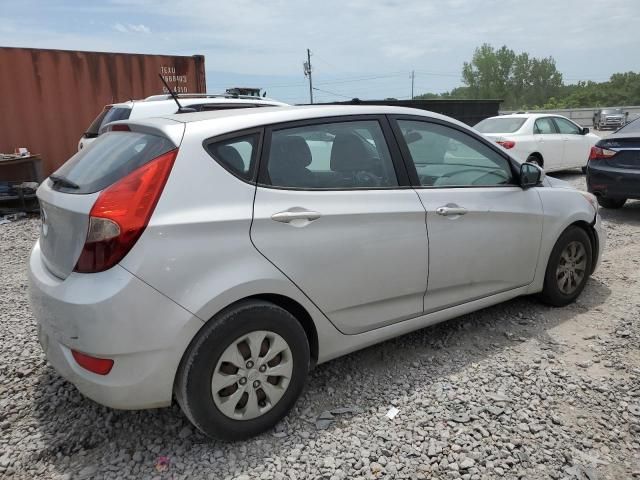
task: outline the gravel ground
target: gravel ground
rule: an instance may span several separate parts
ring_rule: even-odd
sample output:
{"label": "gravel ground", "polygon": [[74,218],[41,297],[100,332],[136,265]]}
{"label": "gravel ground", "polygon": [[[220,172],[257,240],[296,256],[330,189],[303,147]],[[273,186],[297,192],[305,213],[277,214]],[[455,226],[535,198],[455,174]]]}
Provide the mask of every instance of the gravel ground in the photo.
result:
{"label": "gravel ground", "polygon": [[[37,218],[0,226],[0,354],[0,478],[152,478],[267,479],[422,478],[627,479],[640,477],[640,247],[640,202],[635,202],[618,211],[602,211],[609,239],[602,266],[589,282],[578,303],[562,309],[551,309],[530,298],[521,298],[398,338],[317,367],[311,374],[305,392],[292,413],[275,430],[248,441],[233,443],[211,441],[193,429],[176,405],[166,409],[137,412],[114,411],[87,400],[47,365],[39,346],[26,295],[25,261],[37,233]],[[583,189],[585,179],[578,173],[556,175]],[[393,406],[400,412],[391,420],[385,415]]]}

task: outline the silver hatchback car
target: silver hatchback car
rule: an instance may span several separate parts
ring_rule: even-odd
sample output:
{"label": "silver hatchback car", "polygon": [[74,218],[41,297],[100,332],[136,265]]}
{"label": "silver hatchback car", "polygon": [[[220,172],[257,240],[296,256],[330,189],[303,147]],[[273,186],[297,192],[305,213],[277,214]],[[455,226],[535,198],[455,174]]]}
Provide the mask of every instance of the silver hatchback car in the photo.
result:
{"label": "silver hatchback car", "polygon": [[576,299],[599,261],[604,242],[595,198],[548,177],[535,165],[518,163],[504,150],[461,123],[441,115],[411,109],[377,106],[320,106],[195,113],[116,123],[89,147],[77,153],[41,185],[42,231],[29,260],[30,294],[41,343],[49,362],[86,396],[113,408],[134,409],[168,406],[174,394],[187,417],[205,434],[230,439],[246,438],[271,427],[291,409],[312,366],[375,343],[521,295],[537,293],[549,304],[562,306]]}

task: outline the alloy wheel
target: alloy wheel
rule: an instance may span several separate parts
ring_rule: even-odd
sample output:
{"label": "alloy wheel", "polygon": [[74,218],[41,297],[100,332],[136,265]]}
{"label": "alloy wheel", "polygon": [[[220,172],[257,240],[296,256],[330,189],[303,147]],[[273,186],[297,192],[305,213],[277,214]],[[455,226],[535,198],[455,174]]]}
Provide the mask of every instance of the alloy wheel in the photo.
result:
{"label": "alloy wheel", "polygon": [[560,291],[566,295],[571,295],[581,284],[586,274],[586,267],[587,263],[586,250],[583,244],[577,241],[572,241],[563,250],[560,256],[556,273],[557,284]]}

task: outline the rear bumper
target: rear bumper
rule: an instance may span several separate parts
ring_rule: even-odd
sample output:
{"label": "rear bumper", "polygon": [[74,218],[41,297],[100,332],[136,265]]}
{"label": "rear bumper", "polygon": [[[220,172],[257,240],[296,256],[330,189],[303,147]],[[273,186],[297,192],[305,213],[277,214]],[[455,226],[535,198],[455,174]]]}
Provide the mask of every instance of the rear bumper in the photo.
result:
{"label": "rear bumper", "polygon": [[606,166],[595,166],[590,162],[587,167],[587,173],[586,178],[588,191],[596,195],[600,195],[609,198],[625,198],[640,199],[640,170],[617,168]]}
{"label": "rear bumper", "polygon": [[[75,385],[83,394],[97,402],[110,407],[122,409],[152,408],[171,404],[174,378],[183,352],[202,324],[200,320],[119,266],[97,274],[72,274],[64,280],[54,277],[45,267],[41,259],[39,243],[35,244],[29,263],[29,292],[33,312],[38,324],[39,339],[49,363],[65,378]],[[115,361],[111,373],[102,376],[81,368],[72,357],[71,349],[99,357],[111,358]]]}

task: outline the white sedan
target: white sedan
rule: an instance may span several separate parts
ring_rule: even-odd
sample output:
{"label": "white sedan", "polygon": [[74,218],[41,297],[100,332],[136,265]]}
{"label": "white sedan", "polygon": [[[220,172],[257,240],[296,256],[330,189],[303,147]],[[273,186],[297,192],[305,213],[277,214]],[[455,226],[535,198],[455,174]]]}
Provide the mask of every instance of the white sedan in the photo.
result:
{"label": "white sedan", "polygon": [[488,138],[496,142],[509,151],[511,155],[520,161],[535,163],[548,171],[556,171],[574,168],[585,168],[587,163],[591,148],[601,138],[590,132],[588,127],[582,127],[565,117],[559,115],[545,114],[512,114],[488,118],[476,124],[474,128]]}

